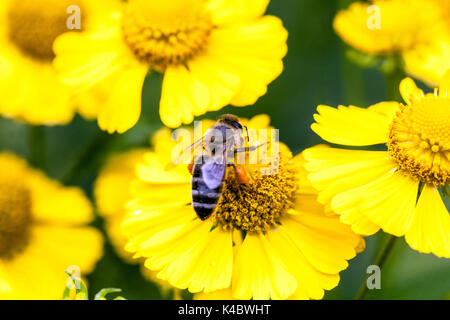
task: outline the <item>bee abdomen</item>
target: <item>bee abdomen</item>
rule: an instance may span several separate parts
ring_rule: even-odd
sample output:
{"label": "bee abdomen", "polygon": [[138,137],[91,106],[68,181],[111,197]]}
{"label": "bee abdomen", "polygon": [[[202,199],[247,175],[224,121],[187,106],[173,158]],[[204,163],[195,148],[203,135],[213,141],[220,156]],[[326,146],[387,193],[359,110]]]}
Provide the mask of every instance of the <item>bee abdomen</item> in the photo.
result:
{"label": "bee abdomen", "polygon": [[191,191],[192,199],[192,205],[199,218],[202,220],[206,220],[213,212],[216,207],[220,197],[221,197],[221,192],[223,187],[223,183],[214,189],[209,189],[201,177],[192,177],[192,187]]}

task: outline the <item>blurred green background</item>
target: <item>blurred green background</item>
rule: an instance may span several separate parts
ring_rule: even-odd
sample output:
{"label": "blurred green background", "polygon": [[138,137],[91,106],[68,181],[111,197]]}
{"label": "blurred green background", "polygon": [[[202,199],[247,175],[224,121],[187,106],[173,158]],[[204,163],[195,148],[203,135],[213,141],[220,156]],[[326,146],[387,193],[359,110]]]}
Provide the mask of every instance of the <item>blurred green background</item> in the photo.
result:
{"label": "blurred green background", "polygon": [[[347,7],[352,0],[272,0],[267,12],[281,18],[289,32],[289,51],[285,61],[285,71],[270,87],[267,94],[259,100],[255,106],[243,108],[228,107],[217,113],[209,113],[204,117],[216,119],[221,113],[231,113],[244,117],[249,117],[261,113],[269,114],[275,127],[280,129],[280,139],[289,145],[295,154],[322,141],[311,131],[310,127],[317,104],[325,104],[333,106],[351,104],[363,107],[388,99],[397,98],[398,77],[387,77],[377,69],[362,69],[347,59],[346,54],[347,48],[335,34],[332,27],[333,18],[339,9]],[[40,167],[52,177],[60,179],[67,184],[80,185],[92,198],[92,185],[98,172],[108,155],[139,146],[149,146],[149,138],[153,132],[162,126],[157,113],[161,87],[161,75],[154,73],[146,79],[143,95],[143,113],[138,125],[125,134],[110,136],[99,131],[95,122],[88,122],[78,117],[67,127],[31,128],[26,125],[6,119],[0,119],[0,149],[12,151],[26,158],[36,166]],[[370,299],[450,299],[450,260],[411,251],[402,238],[397,243],[381,274],[381,290],[371,290],[366,296]],[[106,243],[104,256],[88,279],[91,295],[105,287],[115,287],[124,289],[122,295],[129,299],[165,299],[173,297],[171,292],[161,293],[156,286],[141,277],[138,266],[127,265],[116,256],[110,245]],[[341,281],[339,286],[326,294],[325,299],[353,299],[361,286],[367,279],[366,269],[374,261],[378,250],[387,239],[383,233],[367,238],[367,249],[351,261],[348,269],[341,273]],[[99,217],[94,224],[103,230],[103,222]],[[44,145],[39,143],[39,136],[45,136]],[[449,198],[445,204],[450,208]]]}

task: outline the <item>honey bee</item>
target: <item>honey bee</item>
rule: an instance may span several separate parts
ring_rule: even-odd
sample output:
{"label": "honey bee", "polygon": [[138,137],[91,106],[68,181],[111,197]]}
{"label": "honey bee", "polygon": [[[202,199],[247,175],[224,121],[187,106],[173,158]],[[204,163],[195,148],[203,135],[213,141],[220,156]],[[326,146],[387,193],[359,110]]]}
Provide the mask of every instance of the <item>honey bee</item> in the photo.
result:
{"label": "honey bee", "polygon": [[[236,173],[238,179],[241,184],[249,184],[249,178],[244,167],[235,163],[234,159],[234,155],[240,152],[247,152],[256,150],[259,146],[247,147],[236,147],[244,144],[244,140],[242,137],[244,127],[247,131],[247,140],[248,138],[248,129],[240,123],[239,118],[233,115],[227,114],[220,117],[218,121],[209,129],[206,132],[202,139],[194,143],[191,147],[202,140],[203,148],[208,148],[210,152],[208,155],[203,154],[198,156],[194,159],[194,163],[188,164],[188,170],[192,173],[191,186],[192,205],[198,217],[202,220],[208,219],[214,211],[221,196],[224,185],[227,167],[232,166]],[[217,139],[217,135],[210,135],[211,132],[220,133],[222,139]]]}

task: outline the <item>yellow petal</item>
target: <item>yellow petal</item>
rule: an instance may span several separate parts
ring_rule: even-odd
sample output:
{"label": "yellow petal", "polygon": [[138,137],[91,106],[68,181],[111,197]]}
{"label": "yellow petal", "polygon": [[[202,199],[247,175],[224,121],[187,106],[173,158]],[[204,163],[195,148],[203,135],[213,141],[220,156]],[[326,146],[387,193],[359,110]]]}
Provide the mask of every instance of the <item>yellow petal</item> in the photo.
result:
{"label": "yellow petal", "polygon": [[229,24],[255,19],[263,15],[265,12],[270,0],[213,0],[209,2],[208,7],[212,14],[213,21],[216,25]]}
{"label": "yellow petal", "polygon": [[382,177],[366,187],[363,192],[364,196],[364,200],[361,205],[361,209],[370,219],[370,220],[378,225],[386,232],[398,236],[402,236],[409,228],[414,216],[414,210],[416,203],[418,191],[418,183],[400,172],[391,172]]}
{"label": "yellow petal", "polygon": [[400,105],[398,102],[393,101],[383,102],[370,106],[368,109],[375,112],[379,113],[389,119],[393,119],[397,112],[399,111]]}
{"label": "yellow petal", "polygon": [[322,272],[330,274],[336,274],[345,269],[348,265],[347,261],[356,255],[355,249],[360,241],[360,237],[351,231],[350,227],[341,223],[338,216],[327,216],[323,215],[308,213],[298,215],[290,216],[283,220],[282,225],[283,232],[287,232],[292,240],[310,263],[317,269]]}
{"label": "yellow petal", "polygon": [[188,289],[193,293],[202,291],[209,292],[222,289],[229,287],[231,283],[232,265],[233,258],[232,237],[231,232],[224,232],[219,227],[211,231],[211,225],[197,219],[176,230],[167,238],[167,229],[142,243],[141,248],[143,255],[147,257],[145,266],[152,270],[160,270],[157,277],[168,281],[171,285],[181,289]]}
{"label": "yellow petal", "polygon": [[239,91],[235,92],[231,104],[237,106],[242,106],[254,104],[258,98],[266,93],[268,84],[278,77],[281,73],[283,69],[283,65],[282,58],[286,55],[287,51],[286,38],[287,40],[287,32],[284,28],[280,19],[272,16],[266,16],[262,18],[254,21],[217,29],[211,35],[210,43],[208,49],[208,55],[224,66],[241,80],[241,86]]}
{"label": "yellow petal", "polygon": [[81,87],[88,87],[106,78],[126,63],[120,55],[123,50],[118,27],[96,33],[89,33],[85,32],[81,33],[73,32],[66,33],[58,37],[54,43],[54,50],[56,57],[53,63],[55,68],[60,74],[63,81],[68,84]]}
{"label": "yellow petal", "polygon": [[435,41],[430,44],[428,42],[421,46],[416,47],[403,53],[403,59],[405,63],[405,68],[408,74],[424,82],[433,88],[438,87],[446,70],[450,69],[450,39],[442,37],[438,37],[440,41]]}
{"label": "yellow petal", "polygon": [[61,299],[62,289],[65,285],[67,276],[64,272],[69,266],[77,266],[82,275],[87,274],[93,270],[95,264],[102,254],[103,243],[101,234],[93,228],[76,228],[56,227],[38,226],[33,228],[29,245],[23,253],[9,261],[0,261],[0,275],[2,274],[1,270],[5,271],[7,275],[6,281],[11,289],[9,293],[3,294],[0,290],[0,298],[5,299]]}
{"label": "yellow petal", "polygon": [[334,23],[334,28],[339,35],[345,42],[359,50],[371,54],[387,54],[404,51],[429,40],[430,35],[445,27],[442,20],[439,8],[434,1],[409,1],[401,0],[381,1],[377,0],[370,3],[360,1],[352,3],[348,9],[340,11],[335,18]]}
{"label": "yellow petal", "polygon": [[208,109],[210,102],[210,94],[208,89],[205,84],[194,78],[184,65],[168,67],[164,74],[164,78],[162,88],[162,93],[160,105],[160,117],[164,124],[170,127],[177,127],[183,124],[188,124],[192,122],[194,117],[205,113]]}
{"label": "yellow petal", "polygon": [[235,260],[232,285],[233,297],[240,299],[253,299],[257,300],[280,299],[287,299],[295,290],[297,286],[297,281],[287,270],[277,251],[280,250],[275,246],[263,235],[253,235],[247,234]]}
{"label": "yellow petal", "polygon": [[30,172],[28,178],[32,194],[33,204],[32,210],[34,218],[41,223],[43,222],[61,225],[78,225],[90,222],[93,218],[93,210],[92,205],[89,200],[81,189],[77,187],[68,187],[62,186],[59,182],[53,181],[48,178],[42,173],[36,170],[29,168]]}
{"label": "yellow petal", "polygon": [[208,91],[209,101],[208,110],[215,111],[229,104],[233,96],[238,92],[241,85],[241,79],[219,60],[214,56],[208,53],[209,54],[202,55],[188,62],[189,68],[195,80],[203,84],[203,85]]}
{"label": "yellow petal", "polygon": [[111,133],[118,132],[123,133],[135,125],[139,119],[141,111],[141,105],[142,89],[147,70],[143,65],[135,65],[129,68],[118,71],[106,80],[110,85],[111,94],[99,111],[98,122],[100,128]]}
{"label": "yellow petal", "polygon": [[315,122],[310,128],[323,139],[329,142],[343,145],[358,146],[365,146],[386,143],[388,140],[389,129],[392,119],[374,110],[361,108],[353,106],[346,107],[342,106],[335,108],[321,105],[317,107],[318,114],[314,115]]}
{"label": "yellow petal", "polygon": [[172,169],[168,168],[167,167],[170,162],[169,153],[164,157],[159,154],[149,152],[144,155],[143,162],[137,166],[137,176],[143,181],[152,183],[157,184],[155,183],[167,184],[172,183],[183,184],[190,183],[191,177],[186,165],[181,164]]}
{"label": "yellow petal", "polygon": [[194,300],[232,300],[232,292],[231,288],[227,288],[227,289],[218,290],[213,292],[207,293],[203,293],[201,292],[194,295]]}
{"label": "yellow petal", "polygon": [[428,185],[425,185],[419,198],[412,223],[406,233],[405,239],[410,246],[414,249],[424,253],[432,253],[439,257],[450,258],[450,218],[449,213],[436,187]]}
{"label": "yellow petal", "polygon": [[322,273],[311,264],[302,252],[291,238],[292,232],[287,232],[282,225],[278,231],[270,232],[267,237],[271,244],[276,250],[286,268],[296,280],[296,287],[294,292],[289,297],[289,299],[322,299],[324,294],[324,290],[330,290],[338,284],[339,280],[339,275]]}
{"label": "yellow petal", "polygon": [[147,256],[147,245],[151,245],[155,243],[155,239],[160,239],[157,241],[170,241],[176,234],[182,228],[196,218],[195,212],[191,206],[183,205],[172,205],[165,208],[157,208],[154,210],[139,210],[131,211],[125,218],[122,224],[122,232],[129,240],[125,249],[130,252],[137,252],[136,256]]}
{"label": "yellow petal", "polygon": [[100,214],[106,216],[110,216],[124,211],[126,202],[128,201],[130,195],[128,191],[132,182],[135,177],[136,165],[142,161],[143,155],[148,151],[144,149],[133,149],[133,150],[117,155],[111,157],[98,176],[95,182],[94,189],[95,200]]}
{"label": "yellow petal", "polygon": [[340,221],[351,226],[352,229],[355,233],[367,236],[375,234],[381,228],[375,224],[364,214],[363,214],[359,208],[355,208],[347,210],[341,212]]}
{"label": "yellow petal", "polygon": [[410,78],[406,78],[401,81],[400,86],[400,92],[404,100],[407,104],[412,104],[416,101],[421,100],[424,96],[424,95],[423,91],[418,88],[414,81]]}
{"label": "yellow petal", "polygon": [[326,203],[332,199],[337,194],[364,185],[376,179],[381,175],[394,169],[396,165],[390,158],[387,152],[350,150],[323,147],[306,149],[303,154],[307,162],[305,168],[312,173],[308,177],[314,187],[320,191],[319,198],[319,202]]}
{"label": "yellow petal", "polygon": [[441,81],[439,91],[439,96],[442,97],[450,97],[450,71],[447,71],[444,75]]}

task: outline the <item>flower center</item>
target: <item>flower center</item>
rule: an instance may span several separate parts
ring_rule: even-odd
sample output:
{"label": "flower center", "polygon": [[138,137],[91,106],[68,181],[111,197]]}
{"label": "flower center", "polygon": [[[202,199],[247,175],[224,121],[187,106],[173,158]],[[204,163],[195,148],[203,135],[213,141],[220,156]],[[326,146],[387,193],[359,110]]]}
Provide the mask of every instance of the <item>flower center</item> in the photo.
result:
{"label": "flower center", "polygon": [[435,185],[444,185],[449,183],[450,179],[450,98],[437,97],[433,95],[428,95],[411,105],[407,105],[402,107],[395,117],[390,132],[390,139],[387,145],[392,156],[397,162],[400,168],[423,182]]}
{"label": "flower center", "polygon": [[31,0],[12,0],[7,15],[7,21],[10,40],[15,44],[26,54],[34,58],[41,60],[50,61],[54,56],[52,48],[53,43],[57,36],[65,32],[69,31],[67,27],[67,20],[70,16],[66,11],[69,6],[78,4],[81,0],[45,0],[41,1]]}
{"label": "flower center", "polygon": [[226,230],[236,229],[254,233],[266,232],[280,224],[280,217],[289,209],[293,207],[294,203],[293,199],[297,186],[295,177],[297,172],[294,167],[290,165],[289,161],[292,157],[290,152],[280,147],[280,156],[279,167],[277,173],[272,175],[262,175],[260,169],[256,167],[247,169],[251,182],[245,185],[240,183],[233,169],[228,170],[224,188],[220,199],[213,216],[217,224],[221,226]]}
{"label": "flower center", "polygon": [[31,218],[31,195],[27,187],[12,179],[1,179],[5,181],[0,181],[0,259],[9,259],[24,249],[28,243],[29,229]]}
{"label": "flower center", "polygon": [[202,51],[208,40],[213,27],[210,16],[206,10],[206,0],[172,0],[168,1],[152,0],[130,0],[126,6],[123,21],[123,31],[125,40],[138,59],[149,65],[158,71],[164,71],[168,66],[182,64]]}

